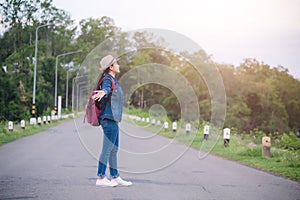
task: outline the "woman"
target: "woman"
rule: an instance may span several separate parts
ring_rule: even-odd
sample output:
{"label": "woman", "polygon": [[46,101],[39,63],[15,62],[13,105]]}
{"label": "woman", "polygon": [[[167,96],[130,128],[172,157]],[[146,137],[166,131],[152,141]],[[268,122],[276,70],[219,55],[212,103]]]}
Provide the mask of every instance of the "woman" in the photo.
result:
{"label": "woman", "polygon": [[[115,77],[120,72],[118,60],[111,55],[106,55],[100,62],[101,67],[100,70],[103,71],[102,75],[103,80],[99,90],[95,91],[95,95],[93,95],[93,100],[100,101],[100,105],[104,107],[100,116],[100,123],[102,127],[104,133],[102,150],[99,161],[98,166],[98,172],[97,174],[98,178],[96,182],[96,186],[108,186],[113,187],[118,185],[127,186],[133,185],[131,181],[124,181],[120,176],[117,167],[117,155],[119,143],[119,128],[118,124],[121,120],[122,115],[123,101],[124,99],[122,90],[118,82]],[[105,175],[107,162],[109,163],[109,165],[111,180],[106,179],[106,173]],[[112,87],[113,84],[116,87]]]}

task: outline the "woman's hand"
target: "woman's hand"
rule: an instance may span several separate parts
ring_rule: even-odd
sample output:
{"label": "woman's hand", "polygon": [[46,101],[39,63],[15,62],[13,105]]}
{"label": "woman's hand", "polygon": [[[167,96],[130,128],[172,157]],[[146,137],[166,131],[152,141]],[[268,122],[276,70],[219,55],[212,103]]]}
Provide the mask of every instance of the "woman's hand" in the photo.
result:
{"label": "woman's hand", "polygon": [[100,101],[106,94],[107,93],[103,90],[95,90],[94,93],[95,93],[92,97],[92,99],[96,101],[96,100]]}

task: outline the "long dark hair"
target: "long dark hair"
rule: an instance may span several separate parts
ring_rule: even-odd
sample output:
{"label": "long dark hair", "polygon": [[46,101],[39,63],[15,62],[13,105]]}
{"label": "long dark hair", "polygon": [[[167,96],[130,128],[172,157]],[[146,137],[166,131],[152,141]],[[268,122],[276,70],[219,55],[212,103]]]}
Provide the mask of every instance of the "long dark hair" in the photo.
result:
{"label": "long dark hair", "polygon": [[97,81],[95,85],[94,90],[96,90],[100,89],[100,85],[104,77],[104,73],[105,74],[109,73],[110,69],[109,67],[107,68],[101,72],[98,76]]}
{"label": "long dark hair", "polygon": [[100,77],[103,77],[105,73],[106,74],[109,73],[110,69],[109,67],[107,68],[102,72]]}

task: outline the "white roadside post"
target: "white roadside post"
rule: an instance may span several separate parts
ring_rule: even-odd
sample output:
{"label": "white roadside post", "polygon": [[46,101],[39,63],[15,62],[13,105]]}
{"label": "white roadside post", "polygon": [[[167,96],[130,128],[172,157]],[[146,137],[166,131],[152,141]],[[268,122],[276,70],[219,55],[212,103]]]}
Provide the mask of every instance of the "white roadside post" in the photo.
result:
{"label": "white roadside post", "polygon": [[9,131],[13,131],[13,123],[14,122],[10,121],[8,123],[8,129]]}
{"label": "white roadside post", "polygon": [[157,123],[158,126],[162,125],[161,124],[160,120],[158,120]]}
{"label": "white roadside post", "polygon": [[155,119],[152,119],[152,125],[155,125],[156,121]]}
{"label": "white roadside post", "polygon": [[52,122],[51,121],[51,118],[48,114],[47,119],[48,123]]}
{"label": "white roadside post", "polygon": [[209,133],[210,129],[210,126],[209,125],[205,125],[204,128],[204,139],[207,140],[208,140]]}
{"label": "white roadside post", "polygon": [[57,114],[59,120],[61,117],[62,101],[62,96],[58,96],[58,116]]}
{"label": "white roadside post", "polygon": [[168,122],[164,122],[164,130],[167,131],[169,125]]}
{"label": "white roadside post", "polygon": [[262,140],[262,156],[265,158],[269,159],[270,157],[271,142],[271,138],[269,137],[263,137]]}
{"label": "white roadside post", "polygon": [[36,125],[37,123],[37,121],[35,117],[31,117],[33,118],[30,118],[30,125]]}
{"label": "white roadside post", "polygon": [[191,125],[192,124],[188,123],[186,125],[186,133],[188,136],[191,131]]}
{"label": "white roadside post", "polygon": [[230,138],[230,129],[229,128],[225,128],[224,131],[224,136],[223,134],[224,141],[224,145],[226,148],[229,144]]}
{"label": "white roadside post", "polygon": [[42,120],[41,117],[38,117],[37,121],[39,126],[40,125],[42,124]]}
{"label": "white roadside post", "polygon": [[148,118],[146,118],[146,122],[149,123],[150,121],[150,119]]}
{"label": "white roadside post", "polygon": [[46,124],[47,122],[47,117],[45,116],[43,116],[43,123]]}
{"label": "white roadside post", "polygon": [[21,120],[20,125],[22,129],[25,129],[25,120]]}
{"label": "white roadside post", "polygon": [[177,130],[177,122],[174,121],[172,124],[172,128],[173,132],[176,132]]}

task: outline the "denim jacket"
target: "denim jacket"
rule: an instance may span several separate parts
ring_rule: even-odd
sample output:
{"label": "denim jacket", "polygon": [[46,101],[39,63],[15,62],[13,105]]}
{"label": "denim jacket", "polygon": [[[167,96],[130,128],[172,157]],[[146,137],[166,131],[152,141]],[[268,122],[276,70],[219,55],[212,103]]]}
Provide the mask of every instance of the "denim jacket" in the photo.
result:
{"label": "denim jacket", "polygon": [[115,81],[115,87],[112,93],[111,98],[111,99],[107,101],[105,106],[100,115],[100,120],[105,119],[109,119],[113,120],[117,122],[120,122],[122,118],[123,103],[124,99],[124,95],[121,87],[119,83],[114,77],[109,74],[104,74],[105,77],[102,83],[102,90],[105,90],[106,94],[101,100],[100,103],[103,107],[104,105],[104,100],[108,98],[111,91],[112,79]]}

